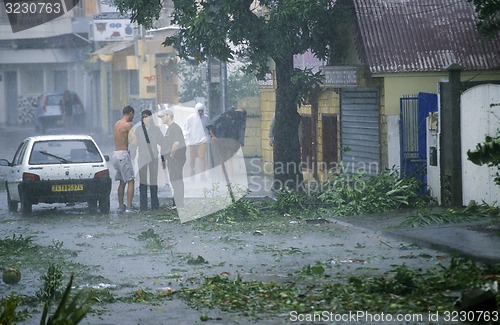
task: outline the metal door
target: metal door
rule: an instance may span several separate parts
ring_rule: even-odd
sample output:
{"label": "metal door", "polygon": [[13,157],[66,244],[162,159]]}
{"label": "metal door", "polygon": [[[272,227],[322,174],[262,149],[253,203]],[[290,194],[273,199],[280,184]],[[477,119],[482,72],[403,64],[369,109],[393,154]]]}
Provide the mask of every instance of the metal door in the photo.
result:
{"label": "metal door", "polygon": [[344,88],[341,92],[341,130],[342,166],[343,170],[350,173],[360,171],[372,176],[378,174],[380,167],[380,145],[379,94],[377,89],[369,88]]}
{"label": "metal door", "polygon": [[430,112],[436,112],[438,107],[437,95],[429,93],[420,93],[416,96],[405,97],[400,99],[400,131],[401,153],[401,174],[406,177],[415,176],[424,184],[427,184],[426,170],[427,162],[426,135],[426,118]]}

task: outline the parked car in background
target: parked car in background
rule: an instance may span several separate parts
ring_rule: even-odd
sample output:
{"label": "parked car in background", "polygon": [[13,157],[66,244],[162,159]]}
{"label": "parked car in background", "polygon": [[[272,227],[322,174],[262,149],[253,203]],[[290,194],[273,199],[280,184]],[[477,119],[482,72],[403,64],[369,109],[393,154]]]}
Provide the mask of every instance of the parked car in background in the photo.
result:
{"label": "parked car in background", "polygon": [[88,135],[44,135],[25,138],[19,146],[11,163],[6,159],[0,159],[0,166],[7,166],[6,179],[7,199],[9,211],[16,212],[20,202],[23,215],[30,215],[32,211],[32,205],[40,203],[68,203],[87,202],[89,208],[93,213],[98,207],[101,213],[110,213],[110,203],[111,179],[107,164],[109,157],[103,154],[92,137]]}
{"label": "parked car in background", "polygon": [[78,121],[78,125],[82,126],[84,122],[84,109],[81,101],[78,95],[74,92],[69,91],[69,93],[71,100],[74,104],[73,112],[71,117],[65,116],[64,111],[61,105],[64,96],[64,92],[47,92],[39,96],[35,112],[35,126],[37,131],[44,133],[51,128],[60,128],[65,126],[64,119],[73,119],[74,121]]}

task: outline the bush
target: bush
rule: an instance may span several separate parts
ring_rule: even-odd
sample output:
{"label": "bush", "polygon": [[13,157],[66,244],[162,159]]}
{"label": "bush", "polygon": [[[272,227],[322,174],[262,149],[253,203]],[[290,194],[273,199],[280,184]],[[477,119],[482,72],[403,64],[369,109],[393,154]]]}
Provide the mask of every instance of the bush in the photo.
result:
{"label": "bush", "polygon": [[334,178],[323,185],[323,190],[318,196],[319,201],[329,205],[329,209],[333,209],[335,214],[342,215],[352,215],[364,213],[378,213],[397,209],[403,207],[421,207],[426,205],[431,201],[428,195],[419,194],[421,185],[416,178],[399,178],[399,174],[394,170],[386,170],[375,176],[369,177],[364,173],[360,172],[351,174],[337,174]]}

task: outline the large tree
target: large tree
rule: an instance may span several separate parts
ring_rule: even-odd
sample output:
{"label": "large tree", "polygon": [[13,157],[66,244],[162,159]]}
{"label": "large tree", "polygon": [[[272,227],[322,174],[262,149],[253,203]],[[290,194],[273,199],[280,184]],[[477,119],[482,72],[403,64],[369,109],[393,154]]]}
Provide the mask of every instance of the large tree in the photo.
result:
{"label": "large tree", "polygon": [[474,3],[479,19],[477,26],[479,31],[484,35],[489,37],[493,37],[499,33],[500,29],[500,0],[467,0],[470,2]]}
{"label": "large tree", "polygon": [[[331,55],[330,39],[333,34],[334,22],[333,9],[335,0],[200,0],[172,0],[174,7],[172,22],[180,27],[178,34],[165,40],[164,45],[175,45],[181,58],[193,57],[198,61],[205,61],[211,57],[224,61],[239,59],[248,61],[248,69],[256,73],[258,78],[263,78],[269,71],[270,59],[274,64],[276,91],[274,167],[276,184],[280,187],[287,186],[293,188],[303,179],[300,169],[300,147],[298,137],[298,129],[300,118],[297,109],[305,88],[312,82],[303,76],[314,76],[310,73],[294,69],[293,56],[311,50],[318,59],[325,59]],[[120,10],[130,12],[132,19],[148,28],[152,26],[160,14],[163,4],[163,0],[115,0]]]}

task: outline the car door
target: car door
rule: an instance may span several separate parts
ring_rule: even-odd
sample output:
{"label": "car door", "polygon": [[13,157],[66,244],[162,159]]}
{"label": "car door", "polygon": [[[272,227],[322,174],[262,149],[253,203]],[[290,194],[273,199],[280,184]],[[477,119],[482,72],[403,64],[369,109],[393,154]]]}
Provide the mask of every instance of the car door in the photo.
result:
{"label": "car door", "polygon": [[20,201],[20,197],[18,187],[19,184],[22,180],[23,173],[25,170],[23,163],[25,155],[28,154],[27,148],[28,148],[29,141],[26,140],[21,143],[14,156],[10,170],[6,175],[7,185],[10,196],[12,200],[16,201]]}

